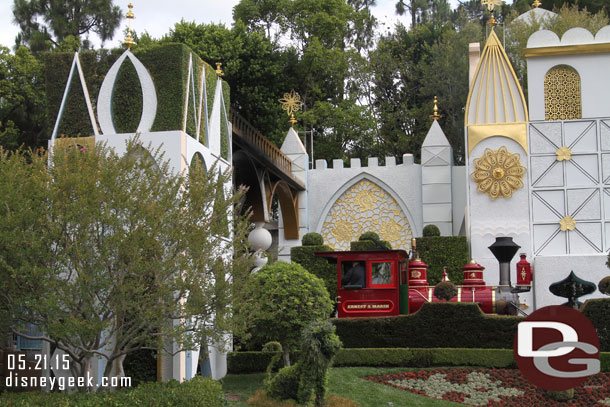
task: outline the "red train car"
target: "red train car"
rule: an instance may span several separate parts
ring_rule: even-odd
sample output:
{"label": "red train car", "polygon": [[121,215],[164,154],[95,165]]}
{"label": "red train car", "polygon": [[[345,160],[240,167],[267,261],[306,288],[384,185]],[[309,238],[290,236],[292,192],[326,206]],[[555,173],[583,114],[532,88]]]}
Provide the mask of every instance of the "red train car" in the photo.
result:
{"label": "red train car", "polygon": [[[322,257],[337,265],[337,281],[338,295],[336,299],[337,305],[338,317],[357,317],[390,316],[415,312],[426,302],[442,302],[433,295],[434,287],[430,287],[427,278],[427,265],[418,258],[409,260],[407,252],[403,250],[367,250],[365,251],[341,251],[315,252],[317,256]],[[517,313],[518,297],[515,293],[528,290],[531,283],[531,270],[523,255],[517,266],[519,270],[527,269],[528,273],[526,278],[524,270],[519,276],[517,290],[509,286],[496,287],[486,285],[483,279],[483,267],[473,261],[462,268],[464,275],[463,285],[457,286],[457,294],[449,302],[469,302],[478,304],[484,313]],[[513,307],[496,307],[496,298],[498,294],[502,298],[517,298]],[[502,292],[507,288],[512,290],[507,293]]]}

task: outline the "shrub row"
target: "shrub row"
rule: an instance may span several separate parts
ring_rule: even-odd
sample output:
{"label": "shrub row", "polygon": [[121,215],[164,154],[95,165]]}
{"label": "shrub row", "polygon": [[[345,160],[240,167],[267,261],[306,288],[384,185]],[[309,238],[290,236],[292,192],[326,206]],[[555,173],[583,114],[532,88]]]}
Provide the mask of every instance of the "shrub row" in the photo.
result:
{"label": "shrub row", "polygon": [[24,393],[3,393],[0,397],[0,404],[4,407],[102,407],[110,406],[117,407],[180,407],[184,406],[199,407],[223,407],[227,405],[220,383],[209,378],[196,377],[181,384],[175,381],[164,383],[146,383],[132,389],[124,389],[116,392],[76,393],[71,394],[61,393],[28,392]]}
{"label": "shrub row", "polygon": [[[465,236],[430,236],[417,238],[417,251],[420,257],[425,263],[429,265],[427,272],[428,281],[431,286],[435,285],[441,280],[444,266],[446,267],[451,281],[458,285],[463,281],[463,273],[461,268],[469,262],[468,243]],[[490,272],[497,272],[493,270]]]}
{"label": "shrub row", "polygon": [[517,324],[524,319],[520,317],[489,315],[484,314],[476,304],[468,303],[425,303],[419,311],[413,314],[390,317],[333,319],[334,324],[345,348],[417,348],[421,347],[432,348],[479,348],[512,349],[514,336],[517,329]]}
{"label": "shrub row", "polygon": [[[413,367],[442,366],[476,366],[494,368],[516,368],[512,349],[485,349],[463,348],[352,348],[348,349],[341,349],[334,360],[333,367],[363,366],[376,367]],[[274,353],[254,352],[233,352],[228,355],[228,367],[229,373],[234,374],[264,372]],[[610,371],[610,352],[602,352],[600,356],[601,371]],[[296,358],[298,354],[291,354],[291,359]]]}

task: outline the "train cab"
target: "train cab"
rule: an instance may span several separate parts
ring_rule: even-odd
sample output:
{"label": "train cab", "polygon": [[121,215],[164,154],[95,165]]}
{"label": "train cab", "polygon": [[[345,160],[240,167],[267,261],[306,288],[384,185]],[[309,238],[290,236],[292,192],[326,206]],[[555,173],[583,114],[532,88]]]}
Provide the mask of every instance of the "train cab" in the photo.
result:
{"label": "train cab", "polygon": [[[406,299],[408,295],[407,276],[407,264],[408,254],[403,250],[367,250],[365,251],[339,251],[315,252],[316,256],[322,257],[337,265],[337,305],[338,317],[361,317],[398,315],[407,312],[405,308],[401,313],[401,290]],[[405,300],[402,304],[408,304]]]}

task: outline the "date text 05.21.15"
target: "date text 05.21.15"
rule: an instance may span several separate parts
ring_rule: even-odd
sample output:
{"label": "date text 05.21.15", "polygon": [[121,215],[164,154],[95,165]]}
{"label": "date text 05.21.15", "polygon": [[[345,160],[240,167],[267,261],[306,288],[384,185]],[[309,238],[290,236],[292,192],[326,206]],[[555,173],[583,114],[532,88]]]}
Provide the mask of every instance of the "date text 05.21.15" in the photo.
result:
{"label": "date text 05.21.15", "polygon": [[34,361],[26,361],[26,354],[7,354],[7,367],[9,371],[19,371],[36,370],[40,371],[49,369],[50,368],[56,370],[68,370],[70,367],[70,360],[69,355],[65,354],[60,355],[56,355],[53,357],[49,357],[45,354],[34,354]]}

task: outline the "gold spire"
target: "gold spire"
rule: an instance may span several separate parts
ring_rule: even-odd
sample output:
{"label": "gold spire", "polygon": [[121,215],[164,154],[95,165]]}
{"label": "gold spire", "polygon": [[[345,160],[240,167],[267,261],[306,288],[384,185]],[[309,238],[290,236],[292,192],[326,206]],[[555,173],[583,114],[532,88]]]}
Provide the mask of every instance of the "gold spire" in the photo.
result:
{"label": "gold spire", "polygon": [[437,96],[435,96],[434,99],[434,105],[433,112],[435,112],[431,115],[429,117],[435,120],[437,120],[441,118],[443,116],[439,114],[438,111],[439,110],[437,105],[438,103]]}
{"label": "gold spire", "polygon": [[122,44],[123,45],[127,47],[127,49],[130,49],[138,44],[134,41],[131,35],[131,22],[135,17],[135,16],[132,9],[133,9],[133,4],[130,2],[128,5],[129,10],[125,16],[128,20],[127,35]]}
{"label": "gold spire", "polygon": [[216,68],[215,72],[219,78],[220,77],[224,75],[224,74],[221,69],[222,63],[218,62],[216,62],[216,64],[217,70]]}
{"label": "gold spire", "polygon": [[538,0],[534,0],[534,3],[533,1],[532,5],[534,8],[538,8],[538,7],[543,4]]}
{"label": "gold spire", "polygon": [[302,102],[299,94],[292,89],[289,93],[285,93],[282,98],[278,100],[282,105],[282,109],[286,111],[290,117],[289,122],[293,128],[297,121],[294,116],[294,113],[300,110],[304,103]]}

